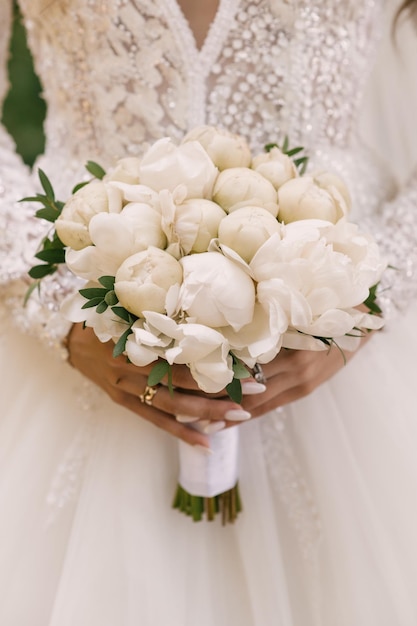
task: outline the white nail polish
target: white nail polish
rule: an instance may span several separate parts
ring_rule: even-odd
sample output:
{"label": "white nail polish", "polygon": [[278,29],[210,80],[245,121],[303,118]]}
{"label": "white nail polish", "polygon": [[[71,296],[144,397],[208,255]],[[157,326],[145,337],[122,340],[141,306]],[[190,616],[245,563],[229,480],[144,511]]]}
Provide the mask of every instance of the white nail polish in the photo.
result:
{"label": "white nail polish", "polygon": [[251,414],[249,412],[239,409],[234,409],[227,411],[224,415],[225,419],[231,421],[243,421],[247,420],[251,418]]}
{"label": "white nail polish", "polygon": [[242,391],[243,395],[254,395],[262,393],[266,391],[266,385],[259,383],[255,381],[247,381],[241,383]]}
{"label": "white nail polish", "polygon": [[201,452],[207,456],[209,456],[213,454],[213,450],[199,444],[195,444],[193,447],[197,450]]}
{"label": "white nail polish", "polygon": [[179,414],[180,415],[176,415],[176,420],[181,423],[190,423],[197,422],[199,419],[199,417],[185,415]]}
{"label": "white nail polish", "polygon": [[221,430],[225,427],[226,423],[223,421],[213,421],[203,427],[202,430],[205,434],[213,434]]}

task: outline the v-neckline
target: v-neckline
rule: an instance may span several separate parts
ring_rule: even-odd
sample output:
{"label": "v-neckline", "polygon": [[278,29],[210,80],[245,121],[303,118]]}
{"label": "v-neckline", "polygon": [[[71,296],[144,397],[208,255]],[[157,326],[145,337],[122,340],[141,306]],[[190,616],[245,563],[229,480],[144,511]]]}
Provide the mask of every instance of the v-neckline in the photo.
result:
{"label": "v-neckline", "polygon": [[194,32],[182,8],[177,0],[166,0],[166,4],[178,28],[177,39],[180,40],[185,51],[191,55],[191,63],[195,58],[201,66],[210,66],[221,46],[227,36],[230,25],[230,18],[231,14],[235,15],[235,6],[236,8],[240,0],[220,0],[215,15],[209,26],[201,47],[198,47]]}
{"label": "v-neckline", "polygon": [[214,12],[211,20],[207,26],[206,32],[204,37],[200,45],[197,42],[196,33],[193,28],[189,17],[181,5],[180,0],[175,0],[175,4],[177,4],[179,12],[182,14],[182,18],[185,24],[188,28],[192,37],[194,40],[194,45],[197,52],[201,54],[209,37],[210,33],[215,23],[221,8],[222,0],[218,0],[217,6]]}
{"label": "v-neckline", "polygon": [[177,0],[161,0],[161,6],[166,16],[167,24],[173,36],[183,64],[184,74],[187,78],[188,100],[187,124],[189,128],[204,124],[206,117],[206,101],[208,85],[207,80],[209,75],[219,56],[228,37],[236,16],[241,0],[220,0],[216,13],[210,25],[201,48],[198,48],[195,37],[190,25]]}

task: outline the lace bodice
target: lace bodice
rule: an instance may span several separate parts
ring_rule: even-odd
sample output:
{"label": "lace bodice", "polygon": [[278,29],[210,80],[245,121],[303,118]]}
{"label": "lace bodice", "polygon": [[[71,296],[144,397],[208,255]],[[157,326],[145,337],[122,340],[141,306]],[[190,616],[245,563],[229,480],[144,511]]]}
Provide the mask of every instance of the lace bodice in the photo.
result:
{"label": "lace bodice", "polygon": [[260,148],[266,143],[287,133],[313,145],[325,139],[343,146],[349,141],[370,55],[374,46],[381,4],[372,0],[319,0],[313,3],[309,0],[222,0],[201,50],[197,49],[193,34],[176,0],[57,0],[53,3],[42,0],[21,0],[37,68],[42,80],[49,109],[47,127],[48,149],[69,159],[96,156],[110,163],[117,157],[143,150],[143,143],[167,135],[179,138],[190,128],[201,123],[221,124],[250,138],[252,144]]}
{"label": "lace bodice", "polygon": [[[379,0],[222,0],[201,50],[197,49],[193,33],[176,0],[20,0],[30,45],[48,104],[46,153],[39,159],[61,194],[66,194],[81,171],[85,159],[94,159],[108,167],[116,158],[142,152],[147,143],[167,134],[177,139],[198,123],[217,124],[244,135],[256,149],[287,134],[294,143],[302,142],[316,161],[345,174],[353,186],[357,207],[369,214],[383,203],[387,190],[367,155],[358,151],[355,132],[363,89],[371,67],[386,4]],[[2,216],[5,238],[2,280],[9,283],[25,272],[38,230],[21,207],[18,215],[13,200],[24,195],[31,178],[13,154],[9,139],[2,135]],[[397,287],[408,294],[416,263],[417,220],[414,208],[415,191],[412,185],[402,204],[407,215],[408,228],[395,222],[396,208],[371,218],[382,242],[393,239],[386,232],[394,228],[406,252],[407,267],[403,277],[407,285],[396,279]],[[50,280],[48,311],[54,311],[58,294],[71,288],[67,278]],[[0,12],[2,23],[9,23],[11,1],[3,0]],[[0,53],[4,60],[7,42],[0,33]],[[0,72],[0,91],[5,92],[5,77]],[[391,291],[393,301],[402,299]],[[39,310],[39,320],[46,313]]]}

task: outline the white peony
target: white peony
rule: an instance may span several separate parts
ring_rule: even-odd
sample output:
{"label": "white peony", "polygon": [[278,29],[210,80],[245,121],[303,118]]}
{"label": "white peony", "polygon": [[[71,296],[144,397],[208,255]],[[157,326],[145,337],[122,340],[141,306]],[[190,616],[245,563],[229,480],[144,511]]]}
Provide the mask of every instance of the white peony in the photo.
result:
{"label": "white peony", "polygon": [[219,224],[218,239],[220,243],[235,251],[248,263],[260,247],[275,233],[280,233],[280,225],[276,218],[264,208],[246,206],[227,215]]}
{"label": "white peony", "polygon": [[235,332],[231,327],[222,327],[222,333],[227,340],[234,355],[242,361],[249,367],[253,368],[256,362],[266,363],[272,360],[280,350],[281,346],[283,333],[287,330],[288,322],[285,315],[278,321],[261,304],[256,303],[252,321],[247,325]]}
{"label": "white peony", "polygon": [[165,358],[165,351],[173,342],[172,338],[167,336],[152,328],[150,328],[145,319],[138,319],[132,326],[132,334],[129,335],[126,343],[125,352],[131,362],[136,365],[143,367],[155,361],[159,358]]}
{"label": "white peony", "polygon": [[255,302],[255,287],[251,278],[236,264],[218,252],[207,252],[184,257],[180,260],[184,274],[179,296],[180,307],[190,319],[193,322],[215,328],[230,325],[234,330],[238,330],[252,321]]}
{"label": "white peony", "polygon": [[250,148],[247,142],[242,136],[234,134],[224,129],[211,126],[200,126],[195,128],[184,137],[183,142],[195,141],[199,142],[208,154],[217,168],[220,170],[236,167],[249,167],[251,160],[251,153]]}
{"label": "white peony", "polygon": [[267,153],[262,153],[254,157],[252,163],[252,169],[256,171],[269,180],[276,189],[280,187],[287,181],[297,177],[298,173],[295,165],[292,159],[286,155],[278,148],[274,147]]}
{"label": "white peony", "polygon": [[162,218],[162,226],[168,242],[167,251],[176,258],[195,252],[203,252],[207,251],[210,241],[218,236],[218,228],[221,220],[227,216],[223,209],[210,200],[197,198],[186,200],[179,194],[182,186],[178,186],[173,194],[165,190],[160,192],[160,206]]}
{"label": "white peony", "polygon": [[[331,226],[325,222],[314,220],[305,220],[287,225],[280,240],[275,236],[265,243],[251,261],[250,266],[254,276],[258,282],[257,291],[258,300],[268,311],[276,316],[287,316],[289,328],[310,336],[339,337],[351,332],[357,324],[357,307],[367,298],[370,288],[378,277],[383,267],[376,258],[370,265],[375,264],[373,273],[360,260],[357,262],[345,253],[334,250],[333,243],[326,240],[326,232],[338,231],[339,225]],[[294,342],[290,346],[284,339],[284,347],[295,347]],[[371,321],[364,318],[366,324]]]}
{"label": "white peony", "polygon": [[169,317],[153,312],[146,311],[144,315],[146,320],[146,328],[150,330],[153,335],[159,337],[164,337],[167,342],[172,339],[164,353],[164,358],[171,364],[185,364],[189,366],[191,374],[201,389],[207,393],[217,393],[226,387],[233,378],[232,360],[229,354],[230,347],[223,334],[205,325],[193,323],[183,323],[179,324]]}
{"label": "white peony", "polygon": [[135,254],[124,261],[116,273],[115,291],[121,305],[131,312],[139,317],[143,317],[143,311],[147,310],[161,312],[165,312],[165,305],[167,293],[172,286],[182,281],[182,267],[169,253],[154,247],[150,247],[146,250]]}
{"label": "white peony", "polygon": [[112,187],[119,189],[122,193],[124,203],[135,202],[144,203],[149,205],[156,209],[159,207],[159,196],[158,192],[145,185],[139,184],[131,184],[119,181],[111,180],[108,184]]}
{"label": "white peony", "polygon": [[140,159],[137,157],[126,157],[118,160],[113,171],[106,175],[104,181],[119,181],[131,185],[139,184],[140,180],[139,174],[140,166]]}
{"label": "white peony", "polygon": [[172,192],[180,183],[186,186],[187,192],[187,198],[210,198],[218,172],[208,154],[198,142],[190,142],[177,146],[168,138],[163,138],[152,145],[142,158],[139,172],[141,184],[148,186],[157,191],[167,189]]}
{"label": "white peony", "polygon": [[80,250],[92,244],[88,228],[91,220],[95,215],[103,212],[110,213],[119,213],[122,209],[123,205],[122,194],[120,190],[108,184],[101,181],[93,181],[80,189],[69,199],[55,223],[55,227],[59,237],[64,244],[76,250]]}
{"label": "white peony", "polygon": [[241,168],[231,168],[220,173],[216,181],[213,191],[213,200],[221,206],[226,212],[231,212],[244,206],[259,206],[264,208],[270,212],[275,218],[278,214],[277,193],[270,181],[254,170],[240,167]]}
{"label": "white peony", "polygon": [[290,180],[282,185],[278,190],[279,220],[285,223],[308,219],[320,219],[335,223],[340,219],[348,214],[350,207],[349,193],[343,182],[333,174],[321,173],[314,176],[304,176]]}
{"label": "white peony", "polygon": [[73,273],[87,280],[98,280],[99,276],[108,275],[114,276],[124,260],[136,253],[145,250],[150,246],[165,248],[166,244],[166,238],[162,229],[160,213],[147,204],[139,203],[128,203],[119,214],[99,213],[90,220],[89,230],[90,238],[94,245],[87,247],[80,251],[68,250],[66,254],[66,263]]}

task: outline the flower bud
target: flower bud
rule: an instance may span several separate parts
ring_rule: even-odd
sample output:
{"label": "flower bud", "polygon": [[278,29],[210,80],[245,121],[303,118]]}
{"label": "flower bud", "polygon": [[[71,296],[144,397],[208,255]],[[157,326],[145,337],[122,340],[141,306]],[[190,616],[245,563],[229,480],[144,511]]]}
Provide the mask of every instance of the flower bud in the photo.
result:
{"label": "flower bud", "polygon": [[183,142],[196,141],[200,143],[219,170],[236,167],[249,167],[251,160],[251,152],[247,141],[242,137],[221,128],[210,126],[201,126],[192,130],[184,137]]}
{"label": "flower bud", "polygon": [[139,172],[141,184],[151,187],[154,191],[160,191],[166,189],[173,192],[180,182],[187,188],[187,198],[210,198],[212,193],[213,185],[218,173],[217,169],[206,152],[198,142],[190,142],[177,146],[168,138],[163,138],[151,146],[142,159]]}
{"label": "flower bud", "polygon": [[286,155],[278,148],[274,147],[267,153],[262,153],[254,157],[251,168],[259,173],[272,183],[276,190],[277,189],[289,180],[297,177],[298,175],[296,167],[292,159]]}
{"label": "flower bud", "polygon": [[55,222],[56,231],[62,242],[67,246],[75,250],[80,250],[92,244],[88,228],[92,217],[103,212],[119,213],[122,209],[123,204],[121,191],[101,181],[94,181],[79,189],[76,193],[72,195],[63,208],[61,214]]}
{"label": "flower bud", "polygon": [[258,207],[244,207],[231,213],[220,222],[219,229],[219,233],[218,238],[220,243],[225,245],[237,252],[248,264],[254,255],[270,236],[280,231],[280,225],[277,220],[265,209]]}
{"label": "flower bud", "polygon": [[182,281],[182,270],[180,265],[169,253],[154,247],[149,247],[147,250],[134,254],[123,262],[116,274],[115,291],[121,305],[131,312],[139,317],[143,317],[143,311],[155,311],[161,313],[165,313],[165,303],[168,290],[174,285]]}
{"label": "flower bud", "polygon": [[330,174],[322,173],[316,176],[304,176],[288,181],[278,189],[279,219],[285,223],[307,219],[319,219],[335,223],[348,213],[350,205],[348,192],[341,180]]}
{"label": "flower bud", "polygon": [[277,197],[277,193],[270,181],[269,181],[260,174],[249,168],[230,168],[220,173],[214,186],[213,193],[213,200],[221,206],[226,212],[231,212],[244,206],[256,206],[263,207],[276,217],[278,212]]}

